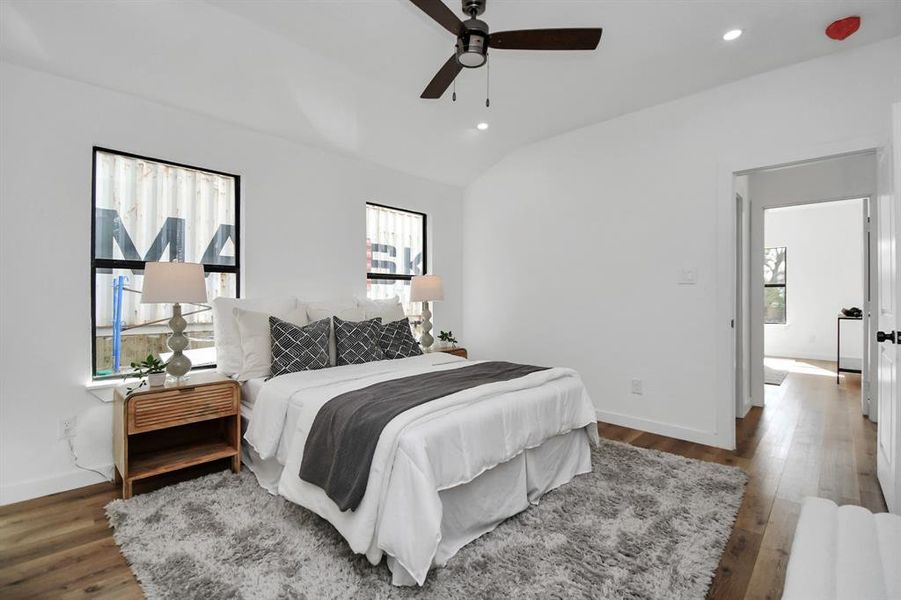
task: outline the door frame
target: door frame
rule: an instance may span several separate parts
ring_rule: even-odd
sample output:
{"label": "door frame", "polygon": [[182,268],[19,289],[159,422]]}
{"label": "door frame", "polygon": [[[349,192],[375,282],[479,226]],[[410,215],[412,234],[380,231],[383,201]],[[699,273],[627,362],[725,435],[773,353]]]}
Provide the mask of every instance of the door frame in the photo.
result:
{"label": "door frame", "polygon": [[716,405],[716,445],[729,449],[736,448],[736,378],[740,374],[736,359],[736,304],[739,300],[736,261],[738,238],[735,194],[735,176],[744,172],[810,161],[812,157],[832,157],[878,150],[888,145],[890,132],[791,148],[781,147],[762,149],[736,149],[731,154],[723,155],[717,162],[716,212],[717,230],[715,321],[717,325],[715,339],[716,352],[715,373],[715,385],[718,401]]}
{"label": "door frame", "polygon": [[[745,268],[751,273],[763,271],[763,250],[765,246],[765,215],[767,210],[782,208],[817,205],[833,202],[860,200],[862,204],[860,226],[863,234],[862,241],[866,245],[866,216],[876,190],[866,193],[861,189],[861,193],[767,206],[754,205],[752,200],[750,223],[750,256]],[[750,295],[751,316],[748,322],[749,330],[741,333],[750,338],[750,394],[752,406],[764,407],[765,403],[765,389],[763,361],[765,357],[764,339],[765,323],[763,322],[761,300],[763,296],[763,280],[755,280],[747,287]],[[865,312],[862,322],[862,339],[863,355],[861,361],[862,378],[867,381],[871,372],[867,360],[866,346],[869,317]],[[862,305],[866,306],[867,270],[864,269],[860,285],[863,300]],[[875,153],[864,152],[844,156],[872,156],[875,164]],[[861,385],[861,399],[866,397],[865,386]],[[862,246],[862,254],[866,257],[870,257]],[[839,157],[823,157],[829,159]]]}

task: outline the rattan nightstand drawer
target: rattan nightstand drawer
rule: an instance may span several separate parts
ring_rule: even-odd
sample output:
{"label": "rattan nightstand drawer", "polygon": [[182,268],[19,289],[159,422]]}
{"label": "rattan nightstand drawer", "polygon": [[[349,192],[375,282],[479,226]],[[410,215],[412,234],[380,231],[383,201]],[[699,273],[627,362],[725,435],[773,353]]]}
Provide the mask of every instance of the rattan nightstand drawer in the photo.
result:
{"label": "rattan nightstand drawer", "polygon": [[140,396],[132,399],[128,406],[128,433],[139,433],[212,419],[235,414],[239,409],[238,404],[239,400],[235,384],[209,385],[194,388],[188,387],[169,390]]}

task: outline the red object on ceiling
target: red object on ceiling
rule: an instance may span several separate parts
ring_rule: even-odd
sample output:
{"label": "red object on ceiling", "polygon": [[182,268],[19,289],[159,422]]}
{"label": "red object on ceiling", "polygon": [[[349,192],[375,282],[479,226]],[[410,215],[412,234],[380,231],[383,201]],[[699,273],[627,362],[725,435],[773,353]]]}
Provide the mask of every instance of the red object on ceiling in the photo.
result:
{"label": "red object on ceiling", "polygon": [[860,27],[861,20],[859,16],[850,16],[845,18],[834,21],[826,28],[825,32],[828,37],[834,40],[842,41],[854,34]]}

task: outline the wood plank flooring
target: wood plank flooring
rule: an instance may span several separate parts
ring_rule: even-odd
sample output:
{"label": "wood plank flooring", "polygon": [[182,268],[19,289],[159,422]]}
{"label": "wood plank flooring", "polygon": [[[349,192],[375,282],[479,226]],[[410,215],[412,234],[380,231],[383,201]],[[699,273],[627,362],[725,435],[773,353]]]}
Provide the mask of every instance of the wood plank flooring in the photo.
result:
{"label": "wood plank flooring", "polygon": [[[878,512],[886,509],[875,475],[875,428],[859,411],[860,376],[844,374],[841,385],[836,385],[831,363],[804,361],[803,372],[792,372],[781,386],[767,386],[767,409],[755,408],[737,423],[737,450],[726,451],[608,424],[598,425],[602,436],[640,446],[741,467],[751,476],[737,520],[707,598],[738,599],[779,598],[801,499],[806,495],[819,495],[843,504],[859,504]],[[0,598],[142,598],[138,584],[114,543],[102,507],[120,494],[113,484],[100,484],[0,508]]]}

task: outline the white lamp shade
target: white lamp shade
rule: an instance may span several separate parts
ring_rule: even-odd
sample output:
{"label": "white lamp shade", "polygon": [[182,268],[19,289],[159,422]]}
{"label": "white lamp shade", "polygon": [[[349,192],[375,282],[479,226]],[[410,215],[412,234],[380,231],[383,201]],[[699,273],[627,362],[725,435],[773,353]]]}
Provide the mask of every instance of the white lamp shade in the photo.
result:
{"label": "white lamp shade", "polygon": [[161,262],[150,262],[145,265],[141,303],[207,303],[207,297],[203,266],[195,263]]}
{"label": "white lamp shade", "polygon": [[410,301],[415,302],[432,301],[444,299],[443,285],[441,278],[435,275],[424,275],[422,276],[413,276],[411,284],[411,292]]}

